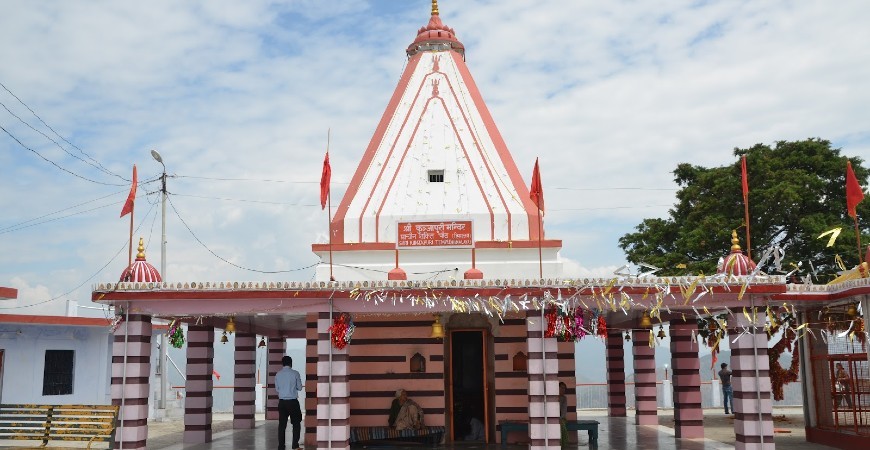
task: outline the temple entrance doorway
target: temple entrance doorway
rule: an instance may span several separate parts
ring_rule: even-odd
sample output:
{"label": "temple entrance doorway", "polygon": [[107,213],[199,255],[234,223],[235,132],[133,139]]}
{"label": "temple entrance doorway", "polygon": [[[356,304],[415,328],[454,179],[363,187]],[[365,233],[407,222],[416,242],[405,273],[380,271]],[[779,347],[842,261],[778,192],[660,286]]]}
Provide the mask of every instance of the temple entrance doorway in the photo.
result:
{"label": "temple entrance doorway", "polygon": [[471,423],[473,418],[478,420],[483,428],[484,436],[489,442],[490,414],[491,402],[488,389],[489,353],[487,344],[489,333],[487,329],[459,329],[450,331],[449,350],[450,377],[448,381],[449,395],[452,407],[450,416],[451,432],[453,441],[463,441],[472,431]]}

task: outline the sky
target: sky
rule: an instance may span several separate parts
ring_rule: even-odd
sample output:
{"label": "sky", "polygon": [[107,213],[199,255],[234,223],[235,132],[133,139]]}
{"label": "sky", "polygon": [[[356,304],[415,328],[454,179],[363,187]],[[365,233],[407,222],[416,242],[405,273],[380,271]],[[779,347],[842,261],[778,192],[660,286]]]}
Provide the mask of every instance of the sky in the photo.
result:
{"label": "sky", "polygon": [[[313,277],[311,243],[326,241],[327,214],[319,208],[319,177],[329,129],[333,206],[338,204],[407,62],[404,50],[429,18],[430,0],[349,0],[150,2],[0,0],[0,256],[0,286],[19,288],[19,300],[0,303],[0,313],[63,314],[68,300],[87,306],[94,283],[117,281],[126,264],[130,217],[118,218],[129,189],[133,163],[137,165],[140,184],[134,217],[135,236],[145,238],[148,261],[160,268],[159,164],[148,153],[154,148],[163,156],[168,178],[166,280],[171,281],[305,281]],[[562,240],[566,276],[607,276],[626,262],[617,240],[646,218],[666,217],[677,193],[671,171],[684,162],[710,167],[736,163],[732,149],[819,136],[830,141],[846,155],[870,159],[870,135],[866,111],[870,101],[870,27],[866,26],[870,5],[863,1],[672,1],[668,2],[520,0],[478,1],[440,0],[441,17],[465,45],[467,64],[521,172],[529,183],[535,158],[539,158],[547,207],[546,235]],[[79,308],[79,315],[102,315],[98,309]]]}

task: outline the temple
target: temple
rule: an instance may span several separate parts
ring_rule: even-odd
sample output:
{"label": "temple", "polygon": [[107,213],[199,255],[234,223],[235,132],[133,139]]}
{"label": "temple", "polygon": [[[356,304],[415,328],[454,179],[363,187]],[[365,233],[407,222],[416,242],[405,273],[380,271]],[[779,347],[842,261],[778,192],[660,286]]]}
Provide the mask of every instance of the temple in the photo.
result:
{"label": "temple", "polygon": [[[809,438],[832,445],[842,441],[861,449],[870,443],[870,387],[860,380],[868,377],[867,349],[847,354],[807,333],[801,325],[825,316],[831,333],[853,333],[867,324],[855,307],[870,308],[870,278],[859,275],[829,286],[787,284],[784,276],[765,275],[742,251],[733,232],[730,253],[723,238],[723,262],[715,276],[660,277],[653,274],[619,274],[598,278],[564,278],[559,257],[561,241],[547,238],[535,203],[473,80],[465,60],[465,48],[454,31],[443,23],[435,0],[429,20],[406,49],[408,63],[330,225],[330,242],[313,244],[312,249],[321,259],[313,282],[166,281],[140,256],[118,281],[94,285],[92,300],[115,307],[119,325],[113,334],[112,401],[122,407],[118,439],[125,449],[146,449],[152,318],[186,323],[185,444],[212,441],[212,373],[216,331],[235,332],[234,428],[254,428],[255,348],[259,335],[268,338],[267,420],[278,417],[274,379],[289,338],[306,340],[304,443],[314,449],[346,449],[356,442],[391,433],[386,420],[396,389],[403,387],[425,412],[425,434],[447,443],[463,440],[472,417],[483,423],[486,443],[525,441],[533,450],[560,449],[560,382],[568,386],[566,421],[576,420],[575,341],[598,338],[606,348],[605,360],[584,362],[606,366],[609,418],[628,417],[638,425],[659,424],[655,354],[665,323],[669,324],[676,440],[704,437],[699,350],[705,344],[715,353],[722,338],[731,342],[733,376],[735,449],[775,449],[772,417],[773,397],[796,371],[772,367],[767,338],[775,327],[799,348]],[[849,404],[833,402],[835,362],[846,362],[853,377]],[[635,383],[626,383],[625,348],[630,348]]]}

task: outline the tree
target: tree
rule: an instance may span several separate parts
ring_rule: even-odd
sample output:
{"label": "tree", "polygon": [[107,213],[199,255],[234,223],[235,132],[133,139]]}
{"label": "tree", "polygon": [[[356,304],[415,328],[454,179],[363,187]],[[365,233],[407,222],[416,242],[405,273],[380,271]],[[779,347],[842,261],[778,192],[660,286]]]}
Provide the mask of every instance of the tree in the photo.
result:
{"label": "tree", "polygon": [[[662,268],[658,273],[664,275],[715,273],[719,259],[729,253],[731,231],[737,228],[742,247],[746,251],[740,157],[746,155],[749,189],[751,248],[752,259],[757,262],[764,250],[774,244],[783,248],[786,254],[783,270],[790,270],[802,262],[801,273],[806,274],[814,268],[817,274],[815,282],[828,282],[839,268],[835,262],[836,255],[840,256],[849,269],[859,263],[853,222],[846,212],[845,187],[846,158],[826,140],[814,138],[801,141],[779,141],[773,147],[759,144],[747,149],[734,148],[733,154],[739,159],[732,165],[710,168],[680,163],[673,173],[680,188],[676,195],[678,201],[669,212],[669,218],[649,218],[636,225],[636,231],[620,237],[619,243],[629,262],[650,264]],[[858,204],[859,222],[863,245],[868,244],[870,205],[869,199]],[[861,157],[848,158],[861,185],[866,187],[869,170],[861,165]],[[837,227],[843,228],[833,247],[827,248],[828,236],[819,240],[818,235]],[[774,274],[773,267],[767,266],[761,269]]]}

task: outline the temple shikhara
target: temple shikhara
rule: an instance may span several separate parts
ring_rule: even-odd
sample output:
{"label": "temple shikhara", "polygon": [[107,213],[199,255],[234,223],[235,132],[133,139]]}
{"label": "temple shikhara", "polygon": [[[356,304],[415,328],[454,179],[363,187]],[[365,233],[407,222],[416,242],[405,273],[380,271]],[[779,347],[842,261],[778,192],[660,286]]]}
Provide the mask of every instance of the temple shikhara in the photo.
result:
{"label": "temple shikhara", "polygon": [[[668,323],[676,439],[704,438],[699,350],[705,345],[715,352],[721,339],[730,342],[736,449],[775,449],[772,408],[777,389],[799,377],[803,385],[808,440],[861,448],[870,446],[870,388],[866,346],[858,353],[806,331],[806,321],[828,320],[830,333],[861,339],[866,322],[857,311],[870,309],[870,282],[865,265],[831,285],[788,284],[785,277],[767,275],[756,268],[771,264],[769,253],[754,262],[743,253],[736,235],[721,244],[723,260],[717,275],[662,278],[654,273],[618,273],[606,278],[565,278],[559,253],[563,242],[546,235],[539,207],[504,142],[466,63],[465,48],[454,30],[444,23],[434,0],[429,19],[406,48],[407,65],[353,176],[330,224],[330,243],[314,243],[311,250],[321,258],[312,282],[175,281],[162,279],[141,251],[119,280],[94,285],[93,301],[116,307],[117,318],[112,355],[112,398],[122,411],[117,437],[125,449],[146,449],[152,326],[153,318],[186,324],[185,444],[211,442],[214,341],[223,331],[235,331],[234,428],[254,428],[255,350],[261,336],[266,338],[269,358],[266,419],[276,421],[278,398],[273,383],[289,338],[306,340],[306,359],[293,365],[305,372],[304,445],[337,450],[358,442],[398,436],[432,443],[461,441],[471,430],[472,418],[481,422],[486,443],[527,442],[533,450],[561,448],[560,382],[567,386],[566,426],[586,429],[576,412],[575,343],[581,339],[599,339],[607,358],[579,366],[606,365],[609,407],[598,422],[619,418],[634,425],[659,425],[655,350]],[[405,389],[425,412],[423,429],[398,431],[386,426],[391,403],[398,388]],[[793,368],[784,368],[770,355],[768,339],[779,332],[800,358]],[[849,407],[835,400],[834,366],[842,362],[852,376]],[[626,383],[625,348],[630,352],[634,383]]]}

